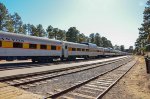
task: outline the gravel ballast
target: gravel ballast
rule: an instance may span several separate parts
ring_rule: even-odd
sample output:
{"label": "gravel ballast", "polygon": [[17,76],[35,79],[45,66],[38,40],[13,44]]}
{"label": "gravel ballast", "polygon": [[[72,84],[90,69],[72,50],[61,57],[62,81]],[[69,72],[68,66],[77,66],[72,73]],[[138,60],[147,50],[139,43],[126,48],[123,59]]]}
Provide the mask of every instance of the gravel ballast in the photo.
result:
{"label": "gravel ballast", "polygon": [[[94,76],[104,72],[111,69],[116,67],[117,65],[113,63],[114,64],[109,64],[104,66],[100,66],[100,67],[89,70],[76,73],[67,75],[54,78],[48,81],[46,81],[46,83],[38,85],[34,87],[29,87],[29,89],[27,89],[28,91],[42,95],[46,96],[50,93],[47,92],[54,93],[56,93],[62,90],[68,88],[66,87],[70,87],[76,83],[79,83],[81,81],[86,80]],[[126,61],[122,61],[118,63],[121,64]]]}

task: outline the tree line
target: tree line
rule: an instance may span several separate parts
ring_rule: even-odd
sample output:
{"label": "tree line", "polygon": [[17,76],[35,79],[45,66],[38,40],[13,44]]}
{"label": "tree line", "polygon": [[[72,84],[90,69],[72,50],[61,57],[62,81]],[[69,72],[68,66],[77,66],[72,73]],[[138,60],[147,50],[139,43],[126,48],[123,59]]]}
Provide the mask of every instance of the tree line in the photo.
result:
{"label": "tree line", "polygon": [[140,54],[144,54],[145,49],[146,51],[146,46],[150,41],[150,0],[148,0],[146,4],[146,6],[143,13],[143,23],[142,23],[140,28],[138,29],[139,31],[139,35],[135,43],[135,47],[136,53]]}
{"label": "tree line", "polygon": [[10,14],[8,10],[4,4],[2,3],[0,3],[0,30],[3,31],[14,33],[29,35],[34,36],[42,37],[46,37],[50,39],[53,39],[66,41],[79,43],[83,42],[87,42],[96,44],[97,46],[104,47],[113,48],[117,50],[125,51],[124,46],[124,45],[119,46],[117,45],[113,46],[110,40],[109,40],[105,37],[102,36],[98,33],[92,33],[88,36],[84,35],[84,33],[80,33],[80,31],[75,27],[71,27],[66,31],[58,28],[54,28],[54,27],[50,25],[45,29],[43,28],[42,24],[35,25],[31,24],[25,24],[23,23],[21,18],[18,13]]}

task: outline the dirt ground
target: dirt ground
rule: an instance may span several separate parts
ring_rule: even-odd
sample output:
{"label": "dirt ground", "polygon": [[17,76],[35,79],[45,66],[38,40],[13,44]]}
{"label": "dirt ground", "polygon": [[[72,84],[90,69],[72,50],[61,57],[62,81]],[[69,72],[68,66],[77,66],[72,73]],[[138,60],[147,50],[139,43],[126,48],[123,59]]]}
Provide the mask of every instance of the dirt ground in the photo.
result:
{"label": "dirt ground", "polygon": [[105,96],[101,99],[150,99],[150,74],[147,74],[146,72],[146,68],[145,64],[144,57],[140,56],[136,56],[138,60],[137,64],[118,82],[106,95],[103,95]]}

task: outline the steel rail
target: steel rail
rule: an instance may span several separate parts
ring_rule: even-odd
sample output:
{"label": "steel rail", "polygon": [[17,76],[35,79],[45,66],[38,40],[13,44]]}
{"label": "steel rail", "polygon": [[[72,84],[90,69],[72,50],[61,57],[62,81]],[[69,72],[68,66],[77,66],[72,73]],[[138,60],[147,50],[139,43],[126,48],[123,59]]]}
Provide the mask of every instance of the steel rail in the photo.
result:
{"label": "steel rail", "polygon": [[116,83],[117,85],[117,83],[124,75],[128,73],[129,69],[130,71],[132,67],[136,64],[138,63],[136,61],[128,70],[115,81],[104,91],[96,97],[96,99],[100,99],[113,87]]}

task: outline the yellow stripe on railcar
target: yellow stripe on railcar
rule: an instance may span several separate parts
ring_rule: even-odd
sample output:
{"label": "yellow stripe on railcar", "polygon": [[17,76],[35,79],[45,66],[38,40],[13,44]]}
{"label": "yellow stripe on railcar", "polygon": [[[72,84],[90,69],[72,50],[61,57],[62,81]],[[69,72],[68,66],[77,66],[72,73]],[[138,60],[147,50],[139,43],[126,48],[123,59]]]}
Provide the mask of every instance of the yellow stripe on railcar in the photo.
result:
{"label": "yellow stripe on railcar", "polygon": [[23,43],[23,48],[25,49],[29,49],[29,43]]}
{"label": "yellow stripe on railcar", "polygon": [[13,42],[9,41],[2,41],[2,47],[5,48],[13,48]]}
{"label": "yellow stripe on railcar", "polygon": [[40,44],[37,44],[37,49],[41,49]]}
{"label": "yellow stripe on railcar", "polygon": [[72,48],[70,47],[69,46],[68,51],[72,51]]}
{"label": "yellow stripe on railcar", "polygon": [[61,50],[61,46],[57,46],[57,49],[55,50]]}
{"label": "yellow stripe on railcar", "polygon": [[2,41],[0,41],[0,47],[2,47]]}
{"label": "yellow stripe on railcar", "polygon": [[47,50],[51,50],[51,46],[49,45],[47,45]]}

